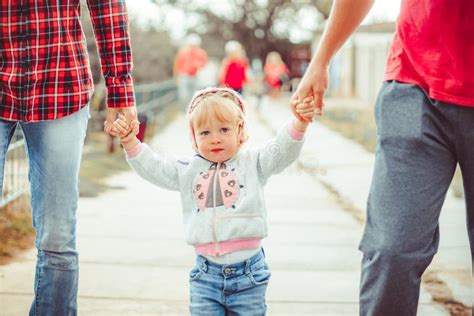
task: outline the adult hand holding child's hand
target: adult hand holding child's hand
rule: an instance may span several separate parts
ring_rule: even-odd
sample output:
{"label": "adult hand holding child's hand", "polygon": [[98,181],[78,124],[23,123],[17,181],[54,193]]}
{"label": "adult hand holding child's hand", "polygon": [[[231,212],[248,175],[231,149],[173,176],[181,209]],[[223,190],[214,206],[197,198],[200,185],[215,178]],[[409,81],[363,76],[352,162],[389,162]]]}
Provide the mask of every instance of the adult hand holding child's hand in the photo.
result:
{"label": "adult hand holding child's hand", "polygon": [[[300,100],[309,96],[313,96],[314,108],[314,114],[319,115],[323,114],[324,101],[323,103],[324,94],[327,89],[329,80],[328,68],[328,64],[320,61],[318,59],[314,59],[310,64],[291,99],[292,105],[295,100]],[[312,122],[312,119],[309,119],[308,122]]]}
{"label": "adult hand holding child's hand", "polygon": [[139,125],[138,121],[132,121],[130,125],[129,123],[124,115],[119,114],[118,118],[114,122],[114,126],[118,132],[117,136],[120,138],[120,142],[124,147],[127,151],[132,149],[140,141],[136,137],[139,131]]}
{"label": "adult hand holding child's hand", "polygon": [[291,101],[291,108],[293,113],[298,120],[305,122],[311,122],[313,121],[312,117],[314,116],[315,112],[315,105],[313,97],[309,96],[302,99],[304,100],[300,100],[296,98]]}
{"label": "adult hand holding child's hand", "polygon": [[293,125],[298,131],[303,132],[305,131],[309,123],[313,121],[312,117],[313,117],[315,113],[315,105],[314,101],[312,97],[305,97],[303,100],[295,99],[291,102],[292,111],[295,117],[294,122],[293,120]]}

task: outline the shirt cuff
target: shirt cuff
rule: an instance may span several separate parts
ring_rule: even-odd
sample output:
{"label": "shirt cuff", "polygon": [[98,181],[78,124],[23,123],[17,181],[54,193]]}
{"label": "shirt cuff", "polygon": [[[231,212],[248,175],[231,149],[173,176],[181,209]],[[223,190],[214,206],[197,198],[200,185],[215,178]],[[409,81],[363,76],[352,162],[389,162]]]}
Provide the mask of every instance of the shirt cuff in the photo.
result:
{"label": "shirt cuff", "polygon": [[129,158],[133,158],[139,154],[142,150],[142,143],[137,143],[135,147],[134,147],[130,150],[126,151],[127,157]]}
{"label": "shirt cuff", "polygon": [[288,132],[291,138],[295,140],[300,141],[303,139],[305,133],[300,131],[299,131],[294,127],[293,122],[290,122],[288,125]]}
{"label": "shirt cuff", "polygon": [[107,85],[107,107],[110,108],[131,107],[135,106],[135,97],[133,87],[133,83],[130,79],[130,81],[117,84],[113,84]]}

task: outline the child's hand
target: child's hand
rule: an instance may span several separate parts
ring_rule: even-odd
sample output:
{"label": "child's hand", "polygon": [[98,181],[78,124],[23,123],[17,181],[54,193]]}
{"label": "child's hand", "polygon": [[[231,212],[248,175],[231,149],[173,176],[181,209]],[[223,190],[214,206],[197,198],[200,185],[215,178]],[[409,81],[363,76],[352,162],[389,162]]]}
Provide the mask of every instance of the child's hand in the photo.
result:
{"label": "child's hand", "polygon": [[136,121],[132,122],[132,128],[130,132],[128,132],[130,128],[130,124],[126,120],[125,116],[119,114],[119,116],[114,123],[114,125],[118,131],[118,137],[120,138],[120,142],[124,147],[126,151],[133,149],[139,141],[136,137],[139,131],[139,122],[137,125]]}
{"label": "child's hand", "polygon": [[302,122],[306,122],[308,123],[313,121],[313,117],[315,108],[314,101],[312,96],[307,96],[309,97],[305,97],[303,100],[295,99],[293,100],[291,104],[291,109],[293,114],[297,120]]}
{"label": "child's hand", "polygon": [[293,100],[291,105],[293,113],[295,117],[294,124],[295,128],[303,132],[305,131],[309,123],[313,121],[313,117],[315,113],[315,106],[313,98],[310,96],[305,98],[301,101],[297,99]]}
{"label": "child's hand", "polygon": [[291,104],[291,108],[294,115],[298,120],[308,122],[312,122],[312,119],[315,113],[315,104],[312,96],[309,96],[300,101],[299,99],[294,99]]}
{"label": "child's hand", "polygon": [[129,134],[128,131],[130,127],[130,125],[126,120],[125,116],[119,114],[117,118],[114,122],[114,125],[118,132],[118,137],[121,138],[125,137]]}
{"label": "child's hand", "polygon": [[298,119],[298,120],[307,122],[311,122],[314,115],[315,105],[312,97],[307,97],[301,102],[295,102],[294,107],[295,105],[295,111],[297,115],[294,116]]}

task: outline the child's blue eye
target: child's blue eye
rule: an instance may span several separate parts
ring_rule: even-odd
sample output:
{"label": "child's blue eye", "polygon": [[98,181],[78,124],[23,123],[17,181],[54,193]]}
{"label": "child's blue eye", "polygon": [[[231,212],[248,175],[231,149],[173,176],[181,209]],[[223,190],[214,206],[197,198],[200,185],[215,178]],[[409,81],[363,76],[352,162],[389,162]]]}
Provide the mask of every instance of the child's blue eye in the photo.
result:
{"label": "child's blue eye", "polygon": [[228,128],[221,128],[221,132],[224,133],[230,132],[228,131],[231,129]]}
{"label": "child's blue eye", "polygon": [[203,136],[207,136],[209,133],[209,131],[203,131],[199,133],[201,134],[199,135]]}

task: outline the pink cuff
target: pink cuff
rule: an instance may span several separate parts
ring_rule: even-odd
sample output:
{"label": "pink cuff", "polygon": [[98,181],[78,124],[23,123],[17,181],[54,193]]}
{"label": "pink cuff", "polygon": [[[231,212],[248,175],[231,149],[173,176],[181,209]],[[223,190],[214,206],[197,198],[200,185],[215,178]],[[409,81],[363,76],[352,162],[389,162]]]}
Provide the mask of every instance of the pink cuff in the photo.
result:
{"label": "pink cuff", "polygon": [[288,126],[288,132],[291,137],[292,138],[299,141],[303,139],[305,133],[300,131],[299,131],[294,127],[293,122],[290,122]]}
{"label": "pink cuff", "polygon": [[215,243],[197,244],[193,245],[195,249],[196,254],[200,255],[219,256],[229,253],[241,250],[258,248],[261,247],[261,238],[241,238],[243,239],[238,239],[219,242]]}
{"label": "pink cuff", "polygon": [[142,145],[141,143],[137,143],[135,147],[134,147],[130,150],[126,151],[127,157],[129,158],[133,158],[139,154],[142,150]]}

